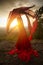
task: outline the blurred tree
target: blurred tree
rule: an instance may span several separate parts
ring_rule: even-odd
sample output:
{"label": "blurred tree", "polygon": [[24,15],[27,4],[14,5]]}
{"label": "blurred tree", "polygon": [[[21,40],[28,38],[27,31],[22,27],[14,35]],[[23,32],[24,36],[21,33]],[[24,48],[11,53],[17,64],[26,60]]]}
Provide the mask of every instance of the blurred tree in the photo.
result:
{"label": "blurred tree", "polygon": [[42,16],[43,12],[43,6],[38,9],[40,10],[36,10],[36,13],[38,17],[38,19]]}
{"label": "blurred tree", "polygon": [[[38,26],[37,29],[33,37],[34,39],[43,39],[43,16],[42,15],[43,14],[43,6],[39,8],[39,10],[36,10],[36,13],[38,17]],[[41,18],[42,17],[42,18]]]}

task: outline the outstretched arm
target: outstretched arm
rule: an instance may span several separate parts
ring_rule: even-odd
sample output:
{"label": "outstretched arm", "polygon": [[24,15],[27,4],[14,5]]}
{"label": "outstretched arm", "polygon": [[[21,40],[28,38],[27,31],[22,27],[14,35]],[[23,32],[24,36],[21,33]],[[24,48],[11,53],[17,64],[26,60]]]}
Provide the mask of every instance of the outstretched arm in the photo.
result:
{"label": "outstretched arm", "polygon": [[17,15],[11,11],[9,14],[7,22],[7,26],[6,29],[7,27],[7,32],[9,32],[9,30],[10,26],[13,21],[17,16],[18,14]]}

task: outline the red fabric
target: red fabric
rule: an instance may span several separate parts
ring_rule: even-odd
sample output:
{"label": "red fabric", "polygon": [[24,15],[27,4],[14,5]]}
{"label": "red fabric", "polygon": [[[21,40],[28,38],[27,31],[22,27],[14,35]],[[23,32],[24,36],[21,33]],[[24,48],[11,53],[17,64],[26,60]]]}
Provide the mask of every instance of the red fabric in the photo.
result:
{"label": "red fabric", "polygon": [[16,44],[16,49],[14,49],[8,52],[8,54],[12,55],[13,54],[17,53],[19,59],[23,60],[21,61],[29,62],[27,61],[31,60],[31,55],[35,55],[34,56],[38,57],[38,54],[36,50],[33,50],[30,42],[32,38],[33,33],[34,33],[37,26],[37,23],[35,22],[32,29],[29,37],[27,37],[25,33],[26,32],[22,33],[24,31],[20,32],[20,35]]}
{"label": "red fabric", "polygon": [[[33,50],[31,46],[30,42],[26,43],[24,46],[24,44],[20,45],[22,44],[18,45],[20,44],[15,44],[17,45],[16,48],[17,49],[14,49],[8,52],[8,54],[12,55],[16,53],[17,54],[19,59],[25,62],[29,62],[27,61],[31,60],[31,55],[33,55],[37,57],[39,56],[36,50]],[[26,40],[25,39],[25,41],[26,41]],[[23,41],[22,40],[22,42],[23,42]],[[19,41],[19,43],[20,43],[20,42]],[[28,45],[27,46],[27,44],[28,44]]]}
{"label": "red fabric", "polygon": [[18,58],[22,61],[27,62],[30,60],[31,60],[31,56],[33,55],[37,57],[39,56],[37,51],[32,49],[27,51],[28,50],[22,50],[14,49],[9,52],[7,53],[11,55],[12,55],[16,53],[18,54]]}

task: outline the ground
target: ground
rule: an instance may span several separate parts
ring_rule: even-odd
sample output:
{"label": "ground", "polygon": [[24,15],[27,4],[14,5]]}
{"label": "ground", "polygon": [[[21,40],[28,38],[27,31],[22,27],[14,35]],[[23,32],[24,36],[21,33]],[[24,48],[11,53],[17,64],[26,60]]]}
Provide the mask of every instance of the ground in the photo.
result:
{"label": "ground", "polygon": [[4,41],[0,41],[0,65],[2,64],[5,65],[43,65],[43,41],[41,40],[35,40],[31,41],[31,42],[33,49],[36,49],[37,50],[39,54],[39,58],[37,58],[33,56],[32,55],[32,59],[27,63],[23,62],[22,61],[18,59],[17,54],[13,55],[9,55],[4,53],[14,48],[15,44],[15,41],[11,41],[13,42],[6,40],[2,40]]}

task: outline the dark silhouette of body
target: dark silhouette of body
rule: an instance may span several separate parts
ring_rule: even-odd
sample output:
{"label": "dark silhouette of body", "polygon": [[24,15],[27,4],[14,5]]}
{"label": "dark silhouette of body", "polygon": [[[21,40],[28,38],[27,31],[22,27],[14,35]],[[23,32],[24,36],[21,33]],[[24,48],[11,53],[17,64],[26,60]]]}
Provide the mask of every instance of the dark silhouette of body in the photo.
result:
{"label": "dark silhouette of body", "polygon": [[[35,30],[37,26],[36,22],[37,23],[37,18],[36,19],[32,29],[30,23],[28,16],[30,16],[34,18],[35,16],[34,12],[30,10],[30,8],[34,7],[32,6],[32,7],[20,7],[21,8],[14,9],[10,13],[8,18],[7,31],[9,31],[9,27],[10,27],[10,25],[14,19],[16,18],[16,17],[20,25],[19,28],[20,28],[19,36],[16,44],[16,49],[14,49],[8,52],[9,54],[15,54],[16,53],[18,54],[18,58],[20,58],[22,61],[25,61],[28,62],[31,59],[31,55],[35,55],[35,56],[38,56],[38,53],[32,49],[32,46],[31,46],[30,41],[32,39],[32,36],[35,31]],[[28,22],[29,23],[29,28],[31,32],[30,32],[30,36],[27,36],[26,32],[23,24],[23,21],[22,21],[21,15],[25,14],[27,16]],[[31,28],[31,29],[30,28]]]}
{"label": "dark silhouette of body", "polygon": [[35,6],[34,4],[33,6],[29,7],[22,7],[14,9],[11,11],[10,11],[8,19],[7,30],[8,31],[10,25],[13,20],[14,19],[18,17],[22,17],[20,16],[24,14],[27,15],[29,15],[33,17],[35,17],[35,16],[34,12],[29,9]]}

